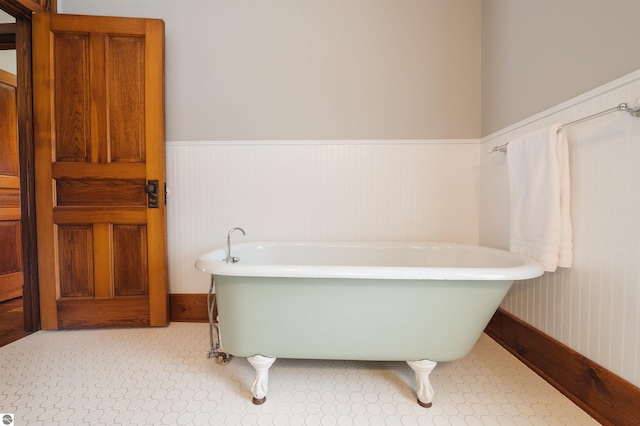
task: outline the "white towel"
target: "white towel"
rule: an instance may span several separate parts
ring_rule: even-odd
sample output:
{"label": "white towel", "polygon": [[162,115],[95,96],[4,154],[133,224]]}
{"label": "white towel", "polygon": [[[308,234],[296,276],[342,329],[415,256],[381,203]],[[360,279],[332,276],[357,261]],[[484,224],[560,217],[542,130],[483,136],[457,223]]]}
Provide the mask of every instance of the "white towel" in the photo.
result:
{"label": "white towel", "polygon": [[507,157],[511,201],[510,250],[538,260],[547,271],[555,271],[557,267],[571,267],[573,258],[572,245],[572,230],[570,214],[570,190],[568,145],[566,137],[559,124],[553,125],[509,141]]}

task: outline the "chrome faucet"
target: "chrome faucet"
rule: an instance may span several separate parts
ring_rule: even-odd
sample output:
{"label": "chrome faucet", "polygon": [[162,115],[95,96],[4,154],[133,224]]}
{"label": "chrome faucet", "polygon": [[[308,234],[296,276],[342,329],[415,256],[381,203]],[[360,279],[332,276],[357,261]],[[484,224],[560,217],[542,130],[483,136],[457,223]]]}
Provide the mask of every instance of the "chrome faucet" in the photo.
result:
{"label": "chrome faucet", "polygon": [[225,262],[230,263],[237,263],[240,259],[236,257],[232,257],[231,254],[231,235],[234,231],[238,230],[242,232],[243,235],[246,235],[245,231],[241,228],[237,227],[233,227],[228,233],[227,240],[227,256],[224,260]]}

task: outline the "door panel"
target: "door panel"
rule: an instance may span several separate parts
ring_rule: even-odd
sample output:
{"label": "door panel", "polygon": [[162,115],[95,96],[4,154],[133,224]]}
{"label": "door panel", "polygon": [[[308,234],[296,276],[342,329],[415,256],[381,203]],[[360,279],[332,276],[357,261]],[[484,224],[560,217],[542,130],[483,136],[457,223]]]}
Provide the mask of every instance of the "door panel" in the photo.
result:
{"label": "door panel", "polygon": [[57,244],[59,262],[58,260],[59,272],[59,298],[84,297],[95,297],[93,273],[93,229],[91,225],[59,225],[56,227],[58,239]]}
{"label": "door panel", "polygon": [[22,296],[22,289],[24,277],[22,261],[20,191],[18,159],[17,119],[16,98],[16,76],[0,69],[0,111],[2,111],[0,118],[0,302]]}
{"label": "door panel", "polygon": [[[107,102],[119,105],[119,108],[110,109],[108,119],[109,126],[108,137],[110,160],[114,162],[144,162],[145,155],[144,103],[145,99],[144,84],[144,39],[139,37],[125,37],[114,36],[106,38],[106,46],[107,72],[106,77],[107,91]],[[121,58],[128,58],[124,63]]]}
{"label": "door panel", "polygon": [[147,252],[146,241],[147,243],[146,226],[132,225],[113,225],[113,232],[114,262],[113,268],[114,272],[114,292],[116,296],[124,296],[143,295],[148,292],[148,281],[147,274],[148,270],[146,256],[143,255]]}
{"label": "door panel", "polygon": [[167,293],[166,224],[164,199],[154,208],[149,208],[145,189],[149,180],[157,180],[163,186],[165,178],[164,129],[163,22],[158,20],[65,15],[35,14],[33,24],[36,188],[42,329],[90,327],[164,325],[168,323]]}
{"label": "door panel", "polygon": [[133,179],[127,180],[106,178],[98,181],[91,179],[76,179],[67,178],[56,180],[56,186],[57,206],[79,207],[84,206],[118,206],[145,207],[147,202],[146,194],[139,189],[147,184],[145,179]]}

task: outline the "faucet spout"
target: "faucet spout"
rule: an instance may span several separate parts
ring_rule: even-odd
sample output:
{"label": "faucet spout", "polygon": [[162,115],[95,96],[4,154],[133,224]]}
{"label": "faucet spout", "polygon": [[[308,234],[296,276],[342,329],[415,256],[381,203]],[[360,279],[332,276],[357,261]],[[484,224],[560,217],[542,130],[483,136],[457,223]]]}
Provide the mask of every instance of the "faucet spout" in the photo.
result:
{"label": "faucet spout", "polygon": [[225,262],[230,263],[236,263],[240,260],[236,257],[232,257],[231,254],[231,235],[234,231],[238,230],[242,232],[243,235],[246,235],[245,231],[241,228],[239,227],[235,227],[231,229],[230,229],[227,236],[227,255],[226,259],[224,259]]}

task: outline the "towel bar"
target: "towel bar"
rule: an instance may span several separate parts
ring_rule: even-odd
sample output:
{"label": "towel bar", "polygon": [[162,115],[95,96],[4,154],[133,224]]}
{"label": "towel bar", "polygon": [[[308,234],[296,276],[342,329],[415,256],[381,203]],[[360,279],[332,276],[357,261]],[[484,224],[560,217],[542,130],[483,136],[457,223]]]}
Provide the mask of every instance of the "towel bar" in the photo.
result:
{"label": "towel bar", "polygon": [[[615,107],[581,118],[562,125],[559,128],[559,130],[574,125],[596,118],[606,115],[613,112],[628,112],[631,116],[636,118],[640,117],[640,106],[631,107],[626,103],[621,103]],[[507,143],[497,146],[496,146],[486,151],[489,153],[498,152],[506,153],[508,144],[508,141]],[[636,102],[637,105],[640,100],[640,97]]]}

